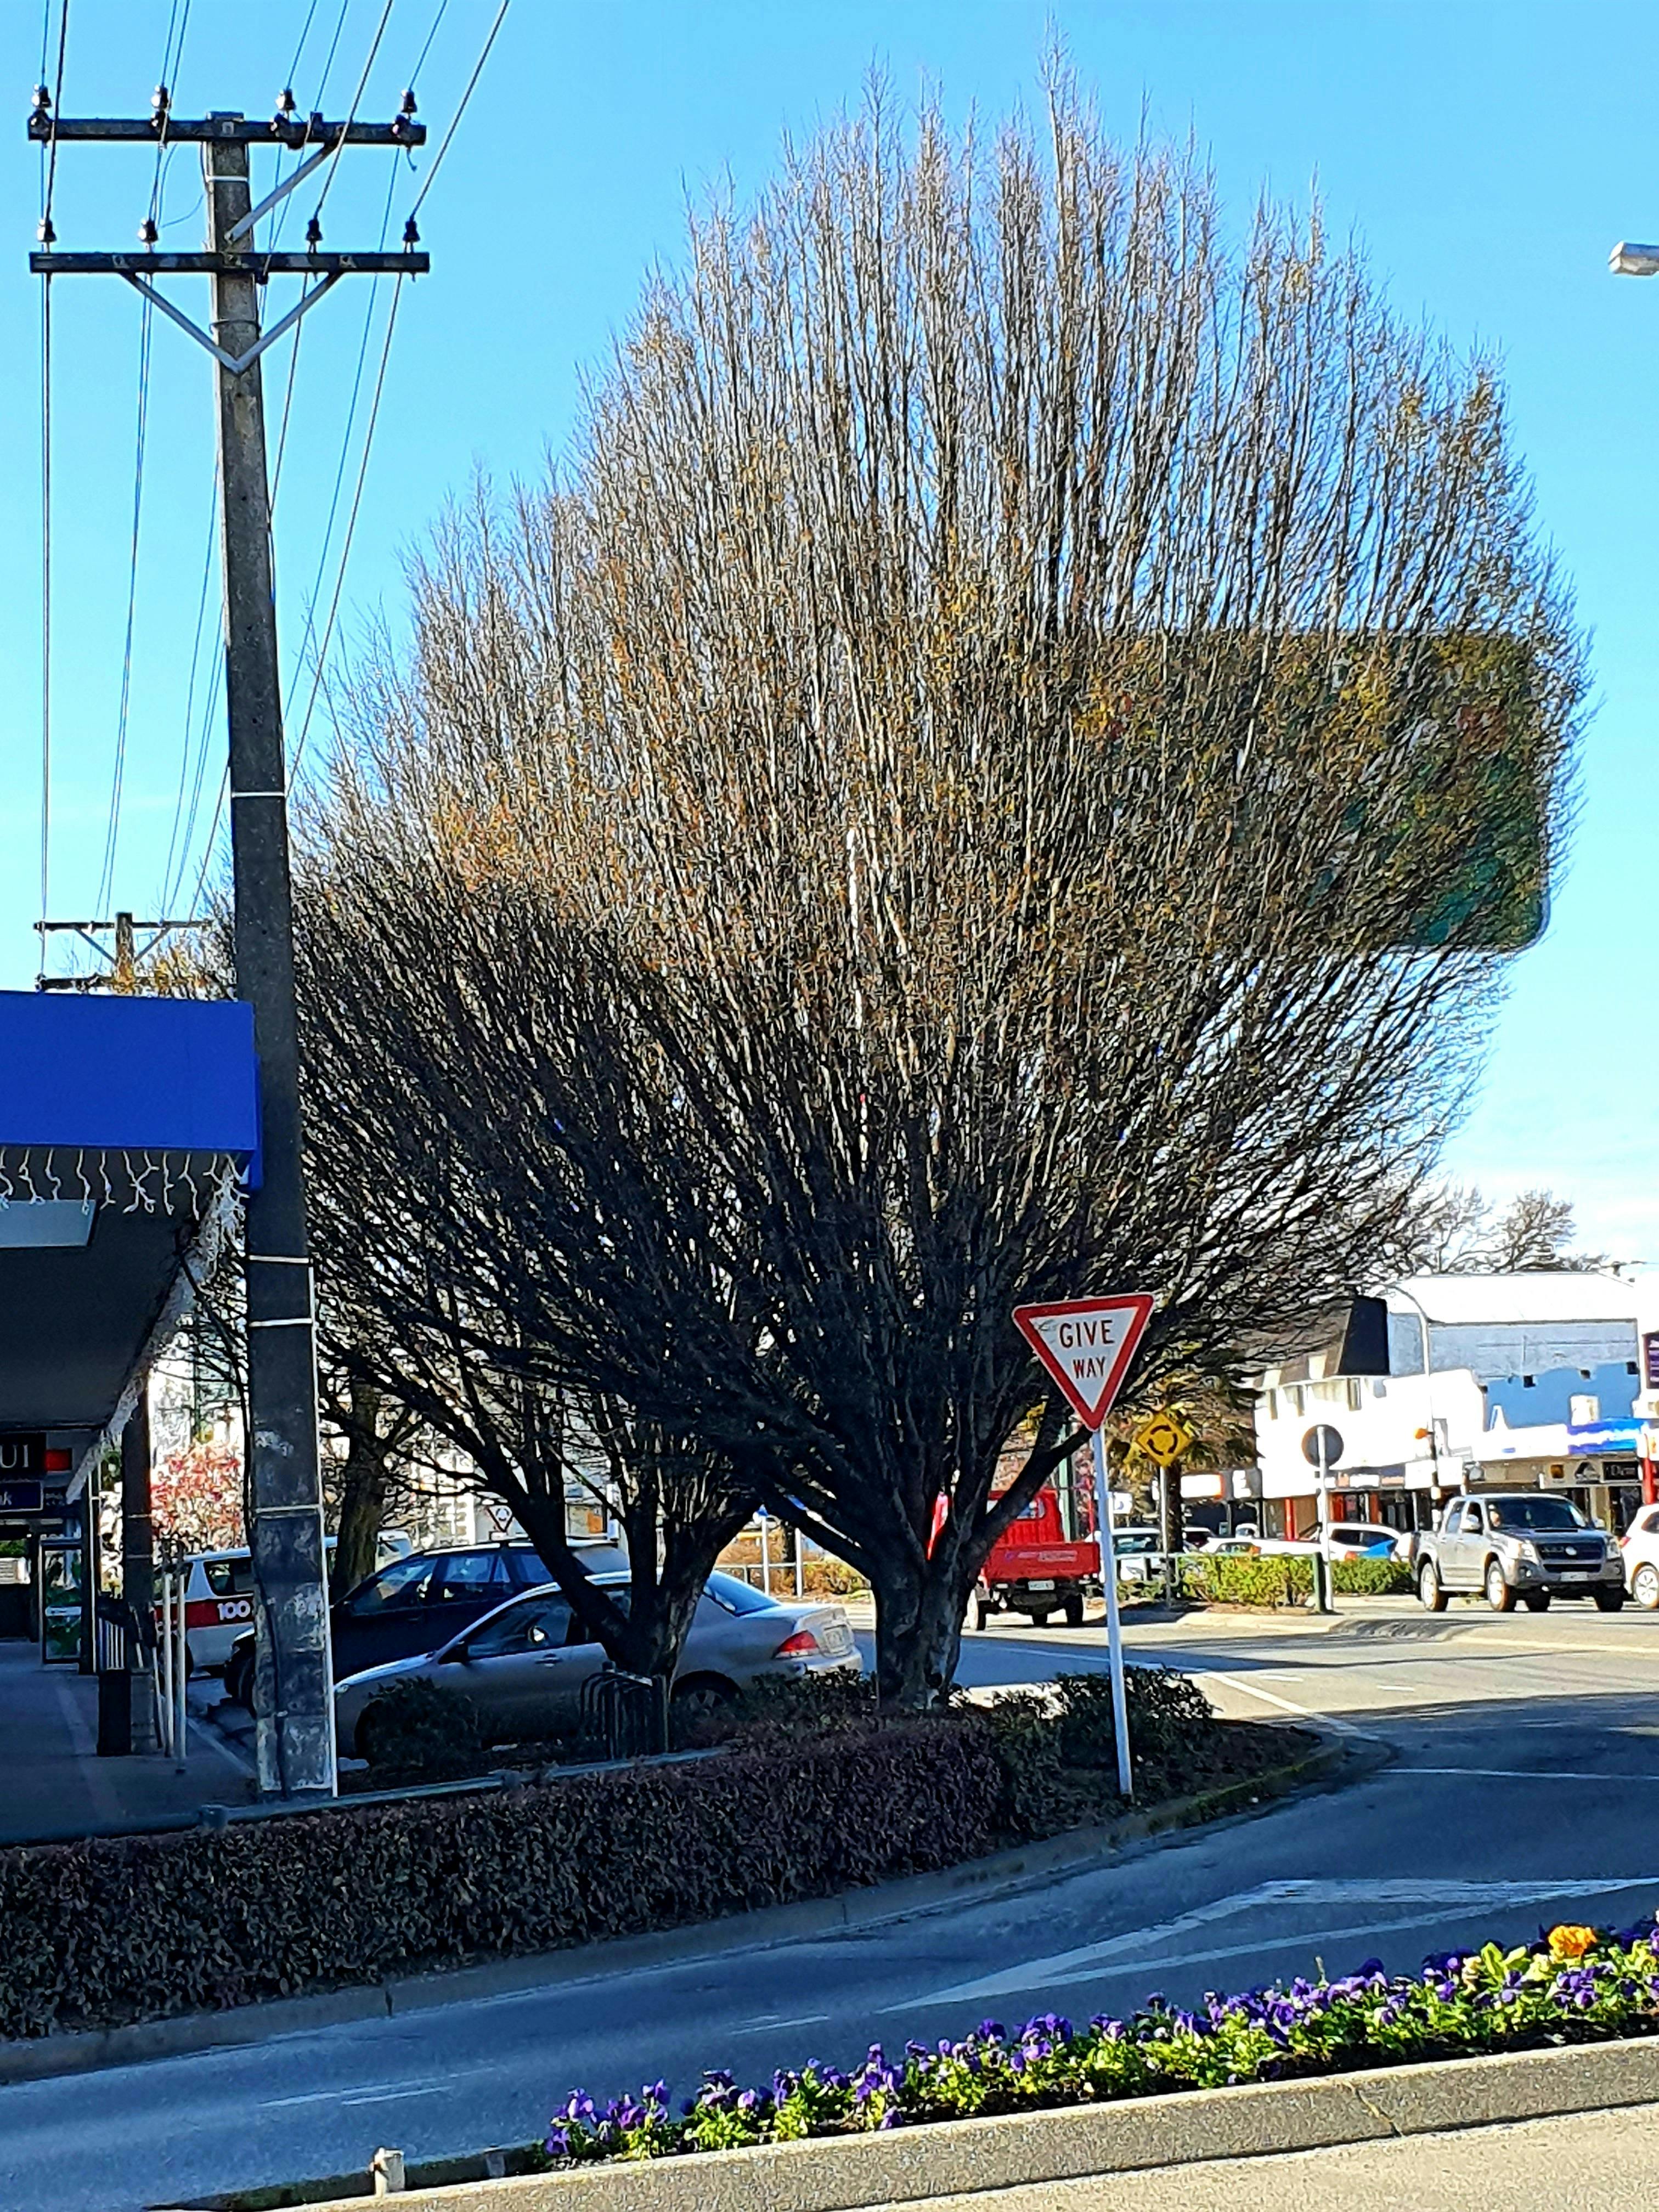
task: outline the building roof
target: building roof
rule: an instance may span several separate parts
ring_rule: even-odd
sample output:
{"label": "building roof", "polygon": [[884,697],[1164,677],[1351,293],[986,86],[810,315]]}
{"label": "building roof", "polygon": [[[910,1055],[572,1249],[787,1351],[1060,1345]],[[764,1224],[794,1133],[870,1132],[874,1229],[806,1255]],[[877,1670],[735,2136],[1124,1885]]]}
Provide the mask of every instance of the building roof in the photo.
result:
{"label": "building roof", "polygon": [[1498,1274],[1426,1274],[1401,1279],[1380,1292],[1392,1310],[1423,1312],[1431,1323],[1443,1325],[1532,1323],[1561,1322],[1635,1321],[1637,1310],[1637,1285],[1616,1276],[1592,1272],[1537,1270]]}

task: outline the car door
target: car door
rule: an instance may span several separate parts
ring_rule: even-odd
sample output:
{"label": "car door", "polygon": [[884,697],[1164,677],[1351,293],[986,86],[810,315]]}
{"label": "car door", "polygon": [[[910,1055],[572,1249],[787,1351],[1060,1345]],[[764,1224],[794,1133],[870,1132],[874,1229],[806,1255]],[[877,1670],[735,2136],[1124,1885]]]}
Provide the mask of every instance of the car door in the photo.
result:
{"label": "car door", "polygon": [[477,1707],[487,1735],[495,1738],[535,1737],[574,1725],[585,1663],[571,1648],[572,1609],[562,1594],[550,1592],[520,1600],[478,1623],[463,1640],[465,1677],[458,1677],[458,1686]]}
{"label": "car door", "polygon": [[1446,1522],[1447,1534],[1442,1547],[1442,1579],[1448,1588],[1464,1589],[1476,1587],[1480,1575],[1480,1505],[1474,1500],[1466,1500],[1451,1506]]}
{"label": "car door", "polygon": [[430,1650],[435,1638],[427,1633],[428,1601],[438,1565],[435,1556],[425,1553],[396,1560],[356,1587],[333,1611],[331,1625],[336,1676],[337,1680],[379,1664]]}

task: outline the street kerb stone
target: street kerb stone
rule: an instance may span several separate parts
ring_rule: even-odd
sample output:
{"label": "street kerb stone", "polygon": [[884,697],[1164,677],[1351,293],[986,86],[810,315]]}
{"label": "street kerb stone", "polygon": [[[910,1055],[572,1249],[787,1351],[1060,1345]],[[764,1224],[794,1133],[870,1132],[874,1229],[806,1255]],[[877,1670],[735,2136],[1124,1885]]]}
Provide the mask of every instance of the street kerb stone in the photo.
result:
{"label": "street kerb stone", "polygon": [[[1310,2080],[1211,2090],[655,2161],[596,2166],[542,2176],[409,2191],[396,2201],[409,2212],[851,2212],[1045,2182],[1373,2142],[1659,2101],[1659,2039],[1640,2039],[1611,2044],[1494,2055]],[[348,2212],[356,2196],[313,2207],[314,2212]]]}

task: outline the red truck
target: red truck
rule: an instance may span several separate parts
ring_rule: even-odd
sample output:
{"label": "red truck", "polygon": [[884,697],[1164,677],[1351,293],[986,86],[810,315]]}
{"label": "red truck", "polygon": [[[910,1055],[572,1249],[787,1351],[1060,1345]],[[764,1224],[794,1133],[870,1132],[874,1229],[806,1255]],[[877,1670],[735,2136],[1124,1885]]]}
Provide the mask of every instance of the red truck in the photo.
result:
{"label": "red truck", "polygon": [[[1091,1486],[1063,1480],[1063,1486],[1047,1484],[993,1544],[971,1601],[975,1628],[984,1629],[993,1611],[1020,1612],[1042,1626],[1059,1610],[1071,1626],[1082,1624],[1085,1596],[1100,1594],[1099,1553]],[[1061,1478],[1069,1478],[1070,1468],[1062,1468]]]}

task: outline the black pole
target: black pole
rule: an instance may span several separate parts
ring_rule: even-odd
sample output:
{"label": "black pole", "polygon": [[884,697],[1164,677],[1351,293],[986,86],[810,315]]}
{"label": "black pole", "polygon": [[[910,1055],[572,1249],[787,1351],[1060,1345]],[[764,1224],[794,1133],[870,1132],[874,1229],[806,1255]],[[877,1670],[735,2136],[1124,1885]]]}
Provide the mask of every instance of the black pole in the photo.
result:
{"label": "black pole", "polygon": [[131,1750],[148,1753],[157,1747],[150,1662],[155,1643],[151,1443],[147,1388],[141,1388],[137,1403],[123,1429],[121,1441],[122,1518],[122,1596],[131,1617],[133,1634],[127,1656],[132,1675]]}

